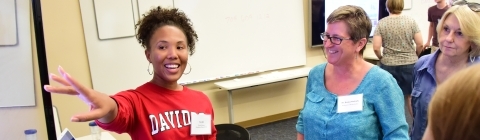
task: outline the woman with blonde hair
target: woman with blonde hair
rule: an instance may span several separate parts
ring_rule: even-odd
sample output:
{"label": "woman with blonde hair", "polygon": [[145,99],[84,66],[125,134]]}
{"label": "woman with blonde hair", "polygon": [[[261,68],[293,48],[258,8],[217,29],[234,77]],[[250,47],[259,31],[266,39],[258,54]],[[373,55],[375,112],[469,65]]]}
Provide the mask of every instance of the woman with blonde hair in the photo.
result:
{"label": "woman with blonde hair", "polygon": [[442,83],[453,74],[469,66],[474,63],[480,62],[479,54],[480,36],[480,26],[476,25],[480,22],[480,12],[478,3],[469,3],[465,1],[456,1],[453,5],[442,17],[437,28],[440,49],[434,53],[421,57],[415,65],[413,75],[414,74],[412,96],[413,124],[411,135],[411,140],[420,140],[424,134],[427,124],[427,114],[428,106],[437,86]]}
{"label": "woman with blonde hair", "polygon": [[480,139],[480,111],[478,108],[480,105],[480,64],[475,65],[460,71],[440,85],[432,98],[429,108],[429,113],[428,117],[429,121],[426,132],[423,138],[425,140],[476,140]]}

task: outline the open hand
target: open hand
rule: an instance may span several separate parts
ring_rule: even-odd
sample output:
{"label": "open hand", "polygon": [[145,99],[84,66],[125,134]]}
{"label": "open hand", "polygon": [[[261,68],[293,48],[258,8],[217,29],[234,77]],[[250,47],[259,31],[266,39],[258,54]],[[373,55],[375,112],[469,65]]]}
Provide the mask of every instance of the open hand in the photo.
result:
{"label": "open hand", "polygon": [[109,113],[116,106],[112,106],[109,100],[113,100],[111,98],[104,94],[98,92],[92,89],[86,87],[80,84],[59,66],[58,69],[60,76],[54,74],[50,74],[50,79],[63,85],[64,86],[60,86],[44,85],[44,89],[49,92],[70,95],[75,95],[77,96],[88,105],[92,106],[90,112],[79,114],[72,116],[71,121],[76,122],[84,122],[99,119],[103,117]]}

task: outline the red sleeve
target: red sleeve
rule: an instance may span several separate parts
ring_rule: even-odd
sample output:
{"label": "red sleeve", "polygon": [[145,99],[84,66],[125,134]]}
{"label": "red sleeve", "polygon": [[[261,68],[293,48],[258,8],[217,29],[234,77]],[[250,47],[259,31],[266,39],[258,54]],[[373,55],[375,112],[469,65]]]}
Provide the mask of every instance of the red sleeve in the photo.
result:
{"label": "red sleeve", "polygon": [[214,118],[214,112],[212,107],[211,111],[212,109],[211,114],[211,121],[212,119],[211,124],[212,128],[211,126],[212,131],[211,135],[208,136],[208,140],[216,140],[217,131],[215,127]]}
{"label": "red sleeve", "polygon": [[97,125],[103,129],[121,134],[122,133],[129,132],[131,129],[133,125],[135,117],[133,111],[135,103],[135,99],[137,99],[134,92],[130,91],[124,91],[110,97],[115,100],[117,104],[118,110],[117,116],[115,118],[112,122],[108,123],[102,123],[97,120],[96,121]]}

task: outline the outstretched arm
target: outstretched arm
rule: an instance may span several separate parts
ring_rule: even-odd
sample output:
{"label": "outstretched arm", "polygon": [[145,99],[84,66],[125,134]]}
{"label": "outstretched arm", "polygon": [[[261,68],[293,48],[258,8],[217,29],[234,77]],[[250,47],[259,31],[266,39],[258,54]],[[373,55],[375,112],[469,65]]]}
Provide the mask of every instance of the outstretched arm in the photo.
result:
{"label": "outstretched arm", "polygon": [[[128,104],[124,105],[117,105],[117,101],[116,101],[107,95],[86,87],[82,85],[68,74],[68,73],[64,71],[62,67],[58,67],[58,70],[61,76],[58,76],[54,74],[50,74],[50,79],[59,83],[64,86],[59,86],[45,85],[44,89],[49,92],[70,95],[75,95],[79,97],[83,101],[87,104],[91,106],[90,112],[79,114],[72,116],[71,121],[76,122],[86,122],[90,121],[95,120],[101,123],[110,123],[116,119],[119,113],[119,108],[120,106],[120,113],[122,110],[127,112],[132,110]],[[127,120],[123,120],[124,125]],[[132,113],[124,113],[126,114],[134,114]],[[133,115],[126,115],[131,116]]]}

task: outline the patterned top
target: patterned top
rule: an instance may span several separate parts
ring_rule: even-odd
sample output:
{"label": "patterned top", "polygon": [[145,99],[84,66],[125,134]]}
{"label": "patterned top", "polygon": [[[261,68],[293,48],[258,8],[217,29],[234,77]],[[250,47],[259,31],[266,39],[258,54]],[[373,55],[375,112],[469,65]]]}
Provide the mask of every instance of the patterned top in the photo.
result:
{"label": "patterned top", "polygon": [[375,30],[374,36],[381,36],[382,40],[383,53],[383,57],[380,62],[385,65],[393,66],[398,65],[403,65],[414,64],[418,59],[416,52],[416,48],[413,42],[414,36],[415,34],[421,32],[417,24],[413,18],[403,15],[398,16],[389,16],[384,18],[380,20]]}
{"label": "patterned top", "polygon": [[306,89],[306,95],[303,109],[300,111],[296,126],[297,132],[303,134],[305,140],[381,140],[408,140],[408,126],[404,112],[404,103],[403,94],[392,75],[377,66],[372,67],[365,76],[360,84],[350,95],[363,94],[363,108],[361,111],[345,113],[337,113],[338,96],[326,89],[324,79],[326,63],[315,66],[309,73]]}

